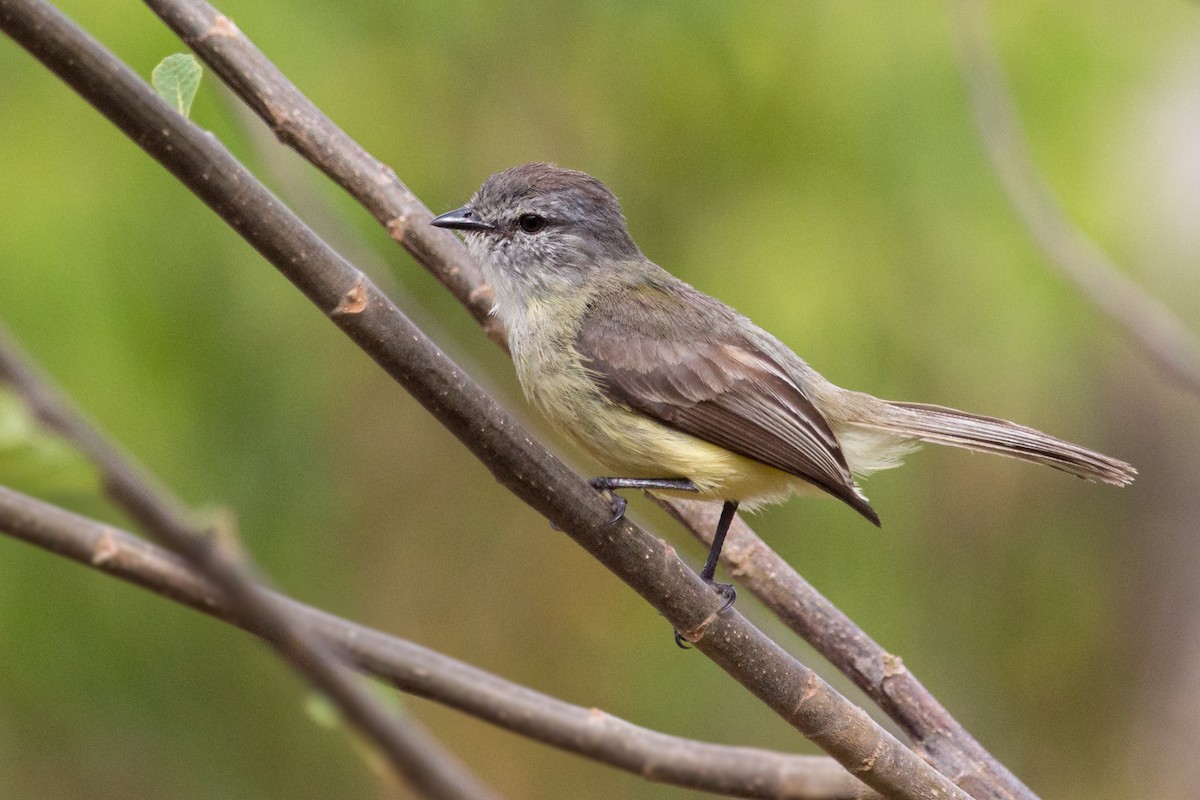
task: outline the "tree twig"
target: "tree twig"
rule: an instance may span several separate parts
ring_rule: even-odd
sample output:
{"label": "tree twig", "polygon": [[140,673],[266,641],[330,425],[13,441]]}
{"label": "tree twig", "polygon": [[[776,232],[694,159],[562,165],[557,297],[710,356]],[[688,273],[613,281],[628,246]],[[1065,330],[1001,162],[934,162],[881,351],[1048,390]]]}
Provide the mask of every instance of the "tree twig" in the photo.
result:
{"label": "tree twig", "polygon": [[732,609],[721,613],[722,601],[666,544],[626,519],[612,524],[609,504],[533,438],[425,336],[364,275],[330,249],[249,174],[219,142],[170,109],[140,78],[62,15],[39,0],[0,0],[0,26],[185,184],[254,247],[477,456],[506,487],[554,523],[646,599],[706,655],[863,782],[890,798],[967,800],[968,796]]}
{"label": "tree twig", "polygon": [[[186,558],[221,588],[246,625],[274,647],[275,651],[335,704],[348,721],[384,753],[398,774],[423,796],[442,800],[487,800],[498,797],[417,726],[387,712],[322,643],[297,626],[283,608],[262,589],[249,567],[237,563],[217,545],[209,533],[194,524],[178,501],[164,488],[153,484],[148,477],[69,405],[61,401],[56,391],[18,356],[18,350],[4,332],[0,330],[0,379],[15,386],[40,420],[72,441],[98,468],[107,494],[151,535]],[[7,31],[9,23],[37,23],[36,12],[19,19],[6,4],[0,8]],[[44,43],[66,57],[71,51],[72,43],[66,39]]]}
{"label": "tree twig", "polygon": [[[504,344],[496,319],[485,315],[492,295],[475,266],[464,272],[458,265],[471,262],[459,240],[430,234],[427,210],[386,166],[376,160],[324,115],[225,17],[203,0],[144,0],[291,148],[321,169],[374,214],[380,222],[480,320],[494,340]],[[873,691],[886,664],[899,661],[881,648],[836,607],[809,587],[803,598],[791,603],[787,611],[774,609],[819,652],[868,692],[944,774],[960,777],[972,795],[1010,800],[1035,800],[1035,795],[978,743],[909,672],[904,671],[903,691]],[[744,576],[745,585],[768,604],[795,588],[774,583],[771,570]],[[662,500],[696,537],[707,542],[713,529],[711,522],[701,522],[687,510],[687,501]],[[857,643],[853,653],[839,645],[848,642]],[[739,520],[738,527],[754,537],[749,527]],[[380,180],[363,180],[364,175],[378,176]],[[865,665],[876,665],[869,676]],[[899,679],[887,685],[900,686]]]}
{"label": "tree twig", "polygon": [[[453,233],[427,225],[433,215],[391,168],[373,157],[292,86],[269,60],[239,31],[233,21],[205,3],[182,3],[147,0],[146,4],[194,49],[227,54],[224,59],[208,62],[227,85],[267,123],[278,139],[296,150],[337,182],[382,223],[392,238],[403,246],[458,298],[464,299],[464,306],[497,344],[507,347],[502,325],[490,313],[494,300],[477,265],[471,260]],[[241,69],[227,69],[232,62],[240,63]]]}
{"label": "tree twig", "polygon": [[[902,659],[885,651],[760,539],[739,516],[730,528],[722,559],[733,576],[794,631],[830,660],[892,718],[926,758],[977,800],[1037,800],[1036,796],[981,746],[904,665]],[[670,499],[648,495],[705,543],[710,545],[721,504],[682,499]]]}
{"label": "tree twig", "polygon": [[1119,326],[1132,341],[1144,351],[1163,372],[1193,392],[1200,392],[1200,339],[1165,306],[1124,273],[1094,240],[1073,224],[1037,168],[989,31],[987,5],[983,0],[955,0],[950,4],[953,33],[961,71],[971,100],[980,136],[1001,184],[1015,210],[1048,262],[1066,277],[1098,309]]}
{"label": "tree twig", "polygon": [[[359,669],[405,691],[457,709],[514,732],[663,783],[738,797],[789,798],[796,800],[831,800],[878,797],[829,757],[788,755],[754,748],[719,746],[662,734],[601,712],[563,702],[413,643],[346,620],[276,594],[276,600],[309,631],[319,636]],[[0,531],[171,599],[199,611],[254,632],[215,586],[174,554],[123,531],[74,514],[0,486]]]}
{"label": "tree twig", "polygon": [[[582,709],[510,682],[437,653],[281,597],[291,613],[365,671],[393,683],[398,689],[440,702],[529,737],[664,783],[733,796],[807,799],[877,797],[830,758],[790,756],[752,748],[723,747],[670,736],[637,726],[595,709]],[[0,530],[244,628],[250,629],[212,586],[172,554],[135,537],[0,487]],[[105,486],[141,482],[140,490],[114,492],[117,504],[129,496],[148,496],[161,507],[180,510],[183,506],[155,482],[65,399],[62,393],[34,368],[10,334],[0,326],[0,382],[10,385],[43,423],[72,443],[96,468]],[[138,507],[125,509],[138,516]],[[416,725],[401,717],[401,724]]]}
{"label": "tree twig", "polygon": [[[107,495],[151,535],[173,547],[182,535],[207,544],[208,533],[194,526],[182,503],[101,433],[45,376],[39,374],[7,331],[0,327],[0,382],[10,385],[45,426],[67,439],[96,468]],[[412,772],[414,787],[430,798],[486,798],[496,796],[471,775],[456,757],[445,750],[415,722],[402,716],[390,716],[379,723],[390,726],[392,743],[383,749],[388,752],[402,746],[406,751],[406,774]],[[271,637],[265,634],[279,608],[263,617],[258,598],[253,599],[251,608],[241,608],[245,626],[271,642]],[[324,670],[338,670],[336,660],[319,645],[306,657],[326,660]],[[353,721],[355,711],[344,709],[342,695],[329,693],[330,699]],[[231,579],[250,582],[252,578],[237,569]],[[378,708],[378,704],[368,694],[362,698]],[[348,675],[334,679],[348,682],[354,679]]]}

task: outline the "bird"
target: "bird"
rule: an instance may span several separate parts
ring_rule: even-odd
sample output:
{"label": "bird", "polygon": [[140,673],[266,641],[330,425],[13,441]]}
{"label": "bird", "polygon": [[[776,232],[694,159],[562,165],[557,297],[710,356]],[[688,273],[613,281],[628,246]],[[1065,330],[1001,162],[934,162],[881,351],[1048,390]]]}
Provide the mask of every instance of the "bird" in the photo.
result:
{"label": "bird", "polygon": [[494,314],[503,322],[522,391],[558,432],[590,454],[612,474],[589,482],[612,498],[615,522],[626,508],[617,490],[640,489],[722,502],[722,512],[700,577],[733,605],[734,588],[714,580],[726,533],[737,511],[785,501],[793,495],[829,494],[878,527],[881,521],[857,480],[896,465],[923,443],[947,445],[1046,465],[1084,479],[1120,486],[1132,483],[1137,471],[1127,463],[1013,422],[930,404],[888,401],[834,385],[781,341],[726,304],[679,279],[647,258],[633,241],[617,197],[603,182],[583,172],[535,161],[490,175],[466,205],[433,218],[431,225],[457,231],[495,294]]}

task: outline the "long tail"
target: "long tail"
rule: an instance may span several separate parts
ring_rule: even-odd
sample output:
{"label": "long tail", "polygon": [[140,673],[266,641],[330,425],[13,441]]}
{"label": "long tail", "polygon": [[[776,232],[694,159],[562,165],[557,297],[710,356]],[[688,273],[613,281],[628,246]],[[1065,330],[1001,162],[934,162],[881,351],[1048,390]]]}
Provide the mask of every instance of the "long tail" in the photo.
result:
{"label": "long tail", "polygon": [[907,438],[1004,455],[1049,466],[1088,480],[1127,486],[1138,472],[1129,464],[1027,427],[1001,419],[977,415],[934,405],[889,402],[885,405],[895,413],[888,414],[886,423],[865,425]]}

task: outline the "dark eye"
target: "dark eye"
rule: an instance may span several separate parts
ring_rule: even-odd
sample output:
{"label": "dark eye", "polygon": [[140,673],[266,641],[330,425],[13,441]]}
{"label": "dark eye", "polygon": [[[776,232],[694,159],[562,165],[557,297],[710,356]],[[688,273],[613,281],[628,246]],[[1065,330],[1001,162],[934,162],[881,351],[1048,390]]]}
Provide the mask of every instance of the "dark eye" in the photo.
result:
{"label": "dark eye", "polygon": [[524,214],[518,218],[518,225],[523,232],[530,234],[534,234],[540,232],[546,225],[546,219],[540,215],[534,214]]}

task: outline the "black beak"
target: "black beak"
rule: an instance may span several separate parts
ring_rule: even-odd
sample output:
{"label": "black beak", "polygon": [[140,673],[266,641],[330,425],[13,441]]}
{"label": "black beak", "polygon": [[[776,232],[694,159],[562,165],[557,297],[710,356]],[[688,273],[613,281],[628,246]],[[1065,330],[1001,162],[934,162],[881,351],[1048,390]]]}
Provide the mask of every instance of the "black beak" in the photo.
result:
{"label": "black beak", "polygon": [[468,205],[458,209],[444,213],[434,218],[430,224],[442,228],[469,231],[486,231],[495,230],[495,226],[487,222],[477,219],[473,210]]}

